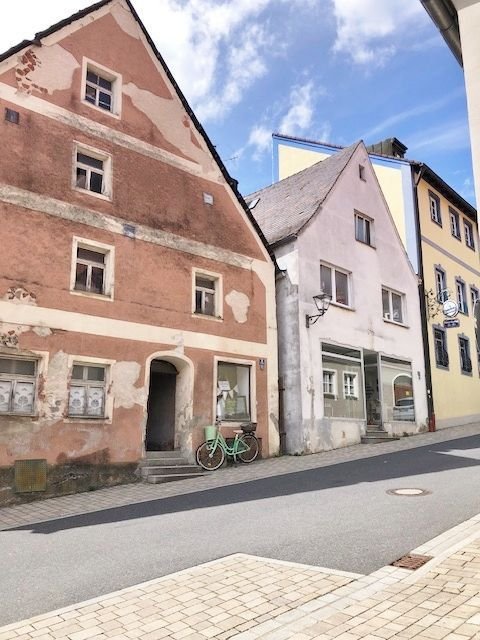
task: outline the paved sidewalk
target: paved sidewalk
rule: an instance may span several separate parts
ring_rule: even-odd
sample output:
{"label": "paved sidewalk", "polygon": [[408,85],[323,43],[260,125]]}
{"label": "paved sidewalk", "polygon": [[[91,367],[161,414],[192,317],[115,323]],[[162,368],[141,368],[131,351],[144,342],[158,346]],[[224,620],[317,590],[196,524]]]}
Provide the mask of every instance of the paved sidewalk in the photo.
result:
{"label": "paved sidewalk", "polygon": [[425,566],[414,572],[389,566],[366,576],[238,554],[91,600],[0,628],[0,640],[208,640],[335,640],[463,640],[480,638],[480,514],[414,550],[433,557]]}
{"label": "paved sidewalk", "polygon": [[317,454],[302,456],[286,456],[258,461],[251,465],[237,465],[186,480],[156,485],[142,483],[118,486],[95,491],[37,501],[16,506],[0,508],[0,530],[82,514],[179,495],[281,475],[397,452],[480,434],[480,424],[473,424],[410,437],[391,442],[365,445],[358,445]]}

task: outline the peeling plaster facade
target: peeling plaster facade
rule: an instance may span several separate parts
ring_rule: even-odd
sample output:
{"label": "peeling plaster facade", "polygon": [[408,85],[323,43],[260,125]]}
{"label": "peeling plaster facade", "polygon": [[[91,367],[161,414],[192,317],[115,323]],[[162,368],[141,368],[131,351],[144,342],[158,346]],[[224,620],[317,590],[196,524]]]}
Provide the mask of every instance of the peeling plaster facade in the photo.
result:
{"label": "peeling plaster facade", "polygon": [[[47,31],[40,39],[0,61],[0,104],[19,113],[19,123],[0,121],[2,143],[11,153],[0,160],[0,216],[2,223],[2,251],[0,257],[0,358],[36,361],[34,410],[28,415],[0,412],[0,468],[10,468],[17,459],[44,459],[54,468],[76,464],[132,466],[144,458],[152,362],[165,362],[175,367],[175,447],[192,460],[196,446],[203,440],[203,427],[215,421],[218,362],[226,361],[251,367],[251,418],[257,422],[264,456],[278,453],[278,400],[274,265],[250,218],[238,200],[206,140],[170,80],[126,1],[112,0],[58,28]],[[105,368],[103,416],[96,419],[71,416],[69,410],[73,366],[80,363]],[[76,289],[77,247],[101,248],[112,280],[109,296]],[[97,194],[74,185],[77,147],[97,150],[108,164],[111,180],[109,194]],[[213,318],[195,312],[195,283],[191,284],[193,270],[216,274],[221,281],[222,316]],[[114,79],[115,108],[110,112],[84,101],[85,72],[92,68]],[[212,196],[207,204],[203,194]]]}

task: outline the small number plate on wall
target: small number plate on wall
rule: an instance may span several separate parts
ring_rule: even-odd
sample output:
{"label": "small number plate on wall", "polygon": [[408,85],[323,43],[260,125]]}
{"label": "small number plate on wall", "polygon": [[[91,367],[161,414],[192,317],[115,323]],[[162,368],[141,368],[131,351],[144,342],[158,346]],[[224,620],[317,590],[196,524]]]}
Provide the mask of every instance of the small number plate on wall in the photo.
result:
{"label": "small number plate on wall", "polygon": [[45,491],[47,486],[47,461],[43,459],[37,460],[19,460],[15,461],[14,470],[14,478],[15,492],[20,493],[27,493],[32,492]]}

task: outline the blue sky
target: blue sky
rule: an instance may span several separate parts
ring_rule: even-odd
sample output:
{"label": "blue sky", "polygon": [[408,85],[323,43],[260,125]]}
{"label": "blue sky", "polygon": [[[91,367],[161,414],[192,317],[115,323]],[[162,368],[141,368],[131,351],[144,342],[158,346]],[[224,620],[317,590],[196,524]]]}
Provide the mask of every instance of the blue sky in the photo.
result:
{"label": "blue sky", "polygon": [[[272,174],[271,133],[275,132],[347,146],[361,137],[368,144],[396,135],[408,148],[407,157],[425,162],[464,197],[474,204],[474,198],[463,73],[418,0],[133,0],[135,7],[233,177],[238,178],[240,191],[245,195],[270,183]],[[89,4],[78,0],[23,0],[20,20],[17,9],[3,10],[0,28],[0,50],[4,49]]]}

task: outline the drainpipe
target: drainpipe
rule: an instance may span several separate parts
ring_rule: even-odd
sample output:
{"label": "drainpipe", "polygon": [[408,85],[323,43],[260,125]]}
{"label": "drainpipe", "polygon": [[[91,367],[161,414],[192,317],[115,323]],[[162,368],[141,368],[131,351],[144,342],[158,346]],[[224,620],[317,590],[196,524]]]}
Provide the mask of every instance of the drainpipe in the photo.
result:
{"label": "drainpipe", "polygon": [[420,164],[420,168],[417,173],[412,163],[412,182],[414,201],[415,223],[417,239],[418,283],[422,332],[425,367],[425,380],[427,396],[428,422],[428,432],[436,431],[434,404],[432,389],[431,368],[429,345],[428,321],[426,303],[426,295],[424,281],[423,254],[422,249],[420,217],[418,199],[418,185],[424,173],[424,166]]}

